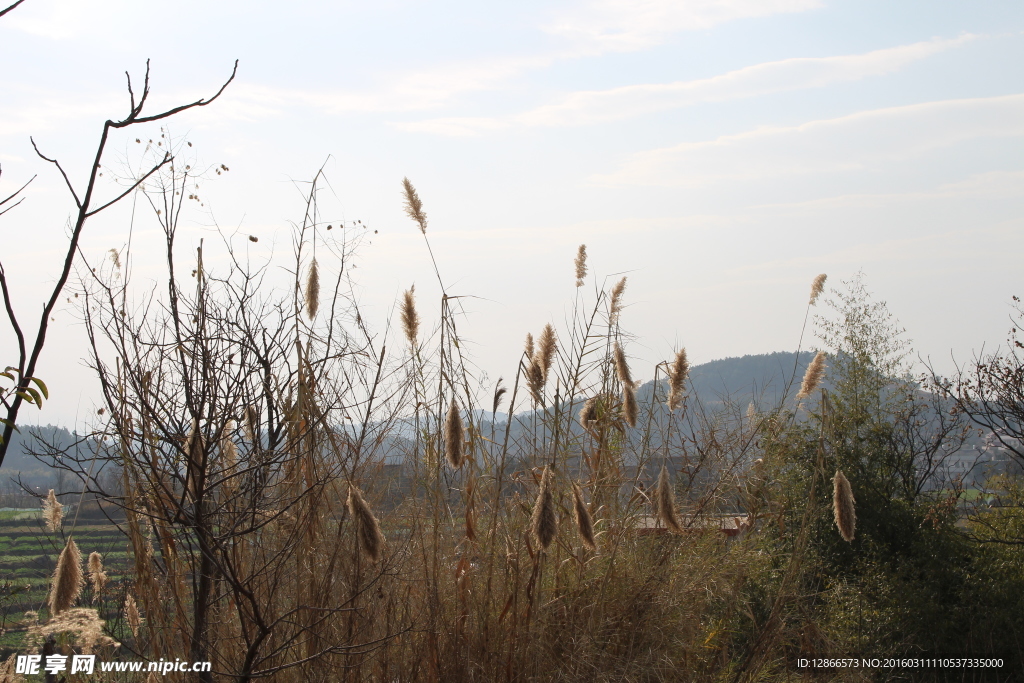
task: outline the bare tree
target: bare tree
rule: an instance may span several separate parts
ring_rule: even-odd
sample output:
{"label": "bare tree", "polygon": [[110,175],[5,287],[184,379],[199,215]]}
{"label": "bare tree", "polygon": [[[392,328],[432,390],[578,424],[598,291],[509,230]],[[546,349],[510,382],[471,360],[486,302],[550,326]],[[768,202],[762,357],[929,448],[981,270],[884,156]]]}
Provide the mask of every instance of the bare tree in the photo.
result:
{"label": "bare tree", "polygon": [[[11,300],[7,275],[0,262],[0,285],[7,317],[18,344],[18,364],[9,366],[0,374],[14,384],[0,393],[0,401],[5,415],[0,420],[3,430],[0,440],[0,465],[2,465],[16,425],[19,412],[25,402],[41,407],[48,394],[46,385],[35,373],[46,340],[52,313],[70,275],[83,230],[88,219],[98,214],[132,193],[153,174],[173,159],[169,151],[124,190],[110,198],[97,199],[97,183],[105,150],[112,131],[166,119],[189,109],[206,106],[217,99],[237,74],[237,59],[230,77],[212,97],[201,99],[148,116],[144,111],[150,92],[150,65],[148,60],[141,94],[137,99],[130,75],[126,72],[130,106],[126,116],[119,120],[108,120],[104,123],[93,161],[87,175],[84,191],[80,193],[58,160],[44,155],[32,138],[31,143],[38,156],[55,167],[63,179],[76,206],[61,271],[45,303],[34,331],[24,329],[16,314]],[[0,216],[18,205],[22,199],[14,202],[28,183],[0,202]],[[1,17],[16,7],[19,1],[0,12]]]}

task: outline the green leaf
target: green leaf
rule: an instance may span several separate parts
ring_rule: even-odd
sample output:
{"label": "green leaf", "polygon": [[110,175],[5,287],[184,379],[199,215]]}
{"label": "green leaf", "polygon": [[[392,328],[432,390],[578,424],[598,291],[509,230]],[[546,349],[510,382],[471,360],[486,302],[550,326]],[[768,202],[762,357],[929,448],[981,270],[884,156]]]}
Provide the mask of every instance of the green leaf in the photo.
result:
{"label": "green leaf", "polygon": [[19,432],[20,434],[20,429],[18,428],[16,424],[14,424],[9,420],[2,418],[0,418],[0,424],[13,426],[14,431]]}
{"label": "green leaf", "polygon": [[19,391],[15,394],[20,397],[25,401],[29,403],[33,403],[34,401],[33,397],[29,394],[23,391]]}
{"label": "green leaf", "polygon": [[39,392],[35,389],[31,387],[26,387],[25,392],[29,393],[33,398],[35,403],[41,408],[43,400]]}
{"label": "green leaf", "polygon": [[49,399],[48,390],[45,383],[40,379],[35,377],[31,377],[30,380],[37,385],[42,393],[43,397]]}
{"label": "green leaf", "polygon": [[10,374],[10,373],[5,371],[5,372],[0,373],[0,376],[6,377],[11,380],[14,381],[15,379],[14,375]]}

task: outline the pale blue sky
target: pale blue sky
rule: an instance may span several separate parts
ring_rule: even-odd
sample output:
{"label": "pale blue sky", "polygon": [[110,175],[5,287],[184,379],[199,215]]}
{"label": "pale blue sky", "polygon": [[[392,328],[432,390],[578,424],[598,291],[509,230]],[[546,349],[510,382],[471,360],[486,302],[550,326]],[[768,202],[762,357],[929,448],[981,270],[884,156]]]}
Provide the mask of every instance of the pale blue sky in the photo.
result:
{"label": "pale blue sky", "polygon": [[[152,58],[153,108],[210,95],[240,58],[239,76],[219,102],[171,122],[171,133],[192,140],[197,163],[226,163],[232,171],[203,184],[204,208],[188,217],[181,243],[193,246],[217,224],[261,237],[253,257],[289,252],[288,220],[302,217],[292,179],[309,179],[324,162],[335,196],[328,201],[326,218],[359,219],[379,232],[361,253],[360,296],[379,330],[400,292],[415,281],[426,320],[436,319],[438,291],[420,235],[401,211],[400,180],[408,175],[425,201],[434,249],[452,293],[476,295],[462,332],[475,342],[475,359],[493,378],[512,375],[524,334],[561,321],[574,295],[572,261],[578,243],[587,243],[594,275],[629,274],[624,326],[638,337],[629,349],[641,377],[683,343],[694,361],[795,348],[811,278],[825,271],[834,285],[862,268],[869,286],[904,324],[918,351],[943,365],[1005,340],[1011,294],[1024,294],[1024,6],[1019,2],[835,2],[828,0],[765,0],[526,3],[422,2],[180,2],[172,5],[126,1],[30,0],[0,21],[0,194],[38,173],[24,205],[0,219],[4,255],[22,311],[37,310],[70,206],[53,172],[32,155],[28,135],[82,180],[103,120],[125,114],[124,70],[140,79],[146,58]],[[41,372],[56,394],[42,421],[66,421],[92,408],[88,373],[79,367],[81,332],[70,309],[61,312]],[[126,242],[128,214],[125,208],[89,224],[84,249],[95,257]],[[152,225],[141,219],[135,262],[140,283],[152,257]],[[108,169],[138,156],[134,132],[111,143]],[[0,336],[0,349],[13,359],[9,336]]]}

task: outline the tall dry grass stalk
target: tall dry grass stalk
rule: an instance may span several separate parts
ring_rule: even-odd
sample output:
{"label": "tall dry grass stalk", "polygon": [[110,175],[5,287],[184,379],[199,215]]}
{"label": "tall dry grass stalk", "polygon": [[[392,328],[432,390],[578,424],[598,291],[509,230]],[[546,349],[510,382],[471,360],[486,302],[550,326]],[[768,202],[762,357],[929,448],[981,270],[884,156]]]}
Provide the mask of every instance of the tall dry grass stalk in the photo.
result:
{"label": "tall dry grass stalk", "polygon": [[575,267],[576,285],[577,288],[582,287],[587,273],[587,266],[586,262],[587,258],[586,245],[582,243],[579,247],[574,263]]}
{"label": "tall dry grass stalk", "polygon": [[136,600],[132,594],[128,593],[126,597],[124,609],[125,619],[132,633],[134,638],[138,639],[139,629],[142,621]]}
{"label": "tall dry grass stalk", "polygon": [[96,609],[88,608],[68,609],[53,617],[44,624],[37,624],[30,626],[26,635],[26,643],[40,644],[46,637],[60,635],[63,641],[76,645],[85,654],[93,654],[100,648],[115,649],[121,645],[103,632],[105,624]]}
{"label": "tall dry grass stalk", "polygon": [[320,289],[320,284],[318,262],[314,257],[309,270],[305,291],[305,296],[306,310],[309,320],[313,320],[316,316],[319,307]]}
{"label": "tall dry grass stalk", "polygon": [[823,273],[816,276],[812,283],[811,292],[810,294],[809,305],[815,305],[816,301],[823,292],[825,283],[828,275]]}
{"label": "tall dry grass stalk", "polygon": [[824,376],[826,355],[824,351],[818,351],[810,364],[809,364],[802,381],[801,389],[797,395],[798,400],[807,397],[817,389],[821,382]]}
{"label": "tall dry grass stalk", "polygon": [[618,323],[622,307],[622,297],[626,286],[627,278],[623,277],[615,286],[611,292],[609,321],[612,326]]}
{"label": "tall dry grass stalk", "polygon": [[98,552],[92,552],[89,556],[87,566],[92,587],[93,595],[93,603],[98,599],[108,581],[108,577],[104,570],[102,562],[102,555]]}
{"label": "tall dry grass stalk", "polygon": [[405,203],[404,207],[408,216],[417,223],[421,231],[425,236],[427,225],[427,217],[423,210],[422,202],[417,192],[411,183],[407,178],[403,178],[403,187]]}
{"label": "tall dry grass stalk", "polygon": [[854,539],[856,520],[855,501],[850,483],[841,470],[837,470],[834,477],[833,505],[835,522],[838,530],[845,541],[850,542]]}
{"label": "tall dry grass stalk", "polygon": [[675,358],[668,371],[669,377],[669,388],[668,405],[670,409],[674,411],[682,401],[685,390],[685,384],[689,371],[689,366],[686,349],[682,347],[676,354]]}
{"label": "tall dry grass stalk", "polygon": [[259,412],[255,405],[249,405],[245,407],[244,426],[246,437],[250,444],[254,444],[257,438],[259,421]]}
{"label": "tall dry grass stalk", "polygon": [[631,427],[636,427],[638,416],[639,407],[636,395],[636,387],[632,384],[623,384],[622,416],[626,423]]}
{"label": "tall dry grass stalk", "polygon": [[457,402],[453,397],[445,420],[444,431],[444,438],[445,456],[450,466],[454,469],[458,469],[463,465],[465,457],[465,443],[464,427]]}
{"label": "tall dry grass stalk", "polygon": [[51,617],[71,607],[78,598],[83,587],[82,562],[81,554],[73,538],[69,538],[64,548],[59,556],[51,584],[51,589],[48,600]]}
{"label": "tall dry grass stalk", "polygon": [[405,335],[411,347],[415,349],[419,326],[420,322],[418,313],[415,306],[415,300],[414,296],[415,288],[413,284],[410,289],[404,292],[401,316]]}
{"label": "tall dry grass stalk", "polygon": [[43,509],[42,516],[46,524],[47,528],[50,532],[56,532],[60,527],[65,514],[63,506],[57,499],[54,490],[50,489],[46,498],[43,503]]}
{"label": "tall dry grass stalk", "polygon": [[585,547],[593,551],[597,550],[596,539],[592,517],[583,499],[582,492],[579,486],[573,483],[574,506],[573,510],[574,514],[574,518],[581,541]]}
{"label": "tall dry grass stalk", "polygon": [[617,341],[614,348],[613,356],[616,373],[619,380],[623,385],[632,385],[632,380],[631,373],[624,351]]}
{"label": "tall dry grass stalk", "polygon": [[678,518],[674,493],[666,466],[662,465],[654,497],[656,516],[667,528],[676,533],[682,532],[682,527]]}
{"label": "tall dry grass stalk", "polygon": [[350,485],[347,503],[349,511],[356,525],[360,544],[367,557],[373,562],[377,562],[380,558],[385,540],[379,524],[358,488]]}
{"label": "tall dry grass stalk", "polygon": [[543,549],[547,549],[555,538],[557,531],[557,523],[554,506],[554,500],[551,488],[551,479],[552,475],[550,466],[546,466],[542,475],[538,492],[531,519],[531,530],[534,537]]}
{"label": "tall dry grass stalk", "polygon": [[538,341],[537,360],[542,373],[543,382],[546,386],[548,380],[549,374],[552,367],[557,347],[557,342],[554,329],[550,323],[545,325]]}

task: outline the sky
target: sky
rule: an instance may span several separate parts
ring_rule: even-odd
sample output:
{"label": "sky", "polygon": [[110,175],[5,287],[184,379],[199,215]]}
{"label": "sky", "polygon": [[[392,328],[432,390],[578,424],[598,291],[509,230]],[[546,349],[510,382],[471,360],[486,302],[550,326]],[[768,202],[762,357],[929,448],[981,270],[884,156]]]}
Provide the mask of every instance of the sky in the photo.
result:
{"label": "sky", "polygon": [[[425,326],[437,324],[440,290],[422,236],[403,211],[401,180],[408,176],[425,204],[430,242],[449,295],[467,295],[461,330],[474,361],[492,379],[514,375],[524,336],[550,322],[561,329],[575,296],[573,259],[581,242],[590,254],[586,297],[628,276],[623,322],[636,377],[650,378],[655,364],[685,345],[693,362],[797,348],[813,276],[825,272],[834,287],[862,272],[867,287],[898,318],[919,357],[944,371],[1005,343],[1013,312],[1011,296],[1024,290],[1024,4],[1015,1],[661,0],[490,3],[456,2],[181,1],[171,6],[122,0],[28,0],[0,21],[0,197],[34,177],[20,206],[0,218],[1,254],[17,309],[28,327],[57,276],[73,203],[54,167],[35,156],[30,135],[43,154],[59,159],[77,189],[83,186],[104,120],[127,114],[126,70],[137,88],[151,59],[151,112],[213,95],[239,59],[238,74],[218,101],[169,120],[164,132],[184,164],[231,169],[204,179],[180,226],[181,251],[223,243],[218,231],[257,263],[272,259],[271,273],[287,282],[293,223],[302,219],[304,184],[323,168],[326,184],[320,208],[324,222],[361,222],[365,236],[352,271],[365,318],[381,335],[403,290],[414,284]],[[59,306],[38,373],[53,395],[43,412],[22,412],[28,422],[79,424],[98,408],[95,383],[84,361],[81,316],[72,300]],[[140,292],[157,285],[160,259],[157,225],[136,196],[88,222],[81,252],[93,264],[130,243],[133,280]],[[116,196],[115,178],[133,174],[162,132],[156,124],[112,135],[99,195]],[[0,362],[14,362],[15,349],[9,328],[0,324]]]}

